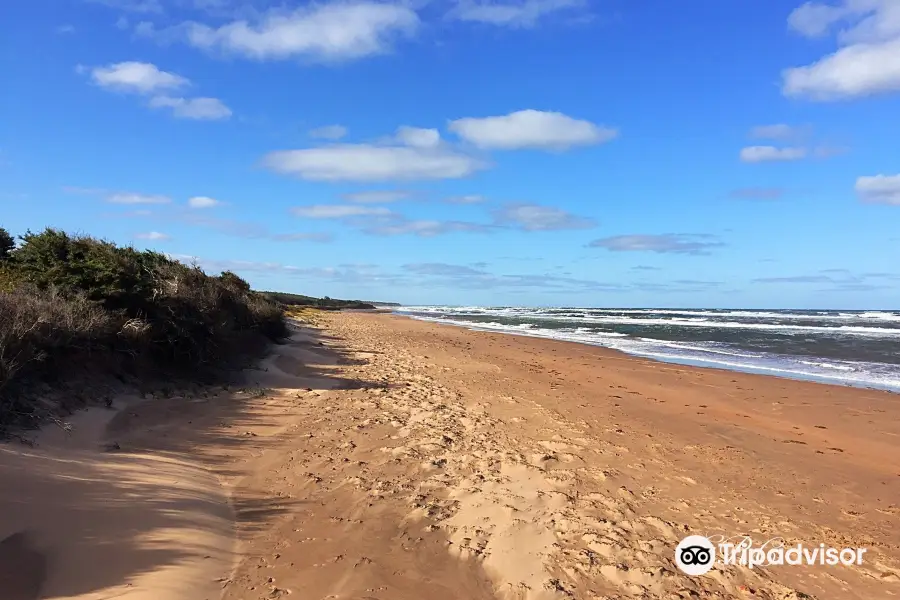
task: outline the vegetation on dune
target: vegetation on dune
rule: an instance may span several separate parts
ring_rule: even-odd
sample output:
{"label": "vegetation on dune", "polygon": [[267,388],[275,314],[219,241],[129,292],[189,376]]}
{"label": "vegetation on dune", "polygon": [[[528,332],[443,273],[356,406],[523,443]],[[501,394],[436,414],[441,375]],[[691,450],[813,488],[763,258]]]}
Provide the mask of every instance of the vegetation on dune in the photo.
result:
{"label": "vegetation on dune", "polygon": [[35,388],[88,375],[115,376],[121,380],[135,382],[176,377],[204,378],[237,365],[289,334],[281,306],[270,298],[252,291],[247,281],[228,271],[215,277],[153,251],[141,251],[85,236],[75,236],[53,229],[22,235],[18,246],[6,230],[0,228],[0,433],[11,427],[31,427],[56,411],[74,406],[50,406],[34,392]]}
{"label": "vegetation on dune", "polygon": [[319,298],[297,294],[286,293],[282,292],[259,292],[266,297],[287,307],[308,307],[323,310],[360,309],[375,309],[374,303],[367,302],[356,300],[344,300],[334,299],[327,297]]}

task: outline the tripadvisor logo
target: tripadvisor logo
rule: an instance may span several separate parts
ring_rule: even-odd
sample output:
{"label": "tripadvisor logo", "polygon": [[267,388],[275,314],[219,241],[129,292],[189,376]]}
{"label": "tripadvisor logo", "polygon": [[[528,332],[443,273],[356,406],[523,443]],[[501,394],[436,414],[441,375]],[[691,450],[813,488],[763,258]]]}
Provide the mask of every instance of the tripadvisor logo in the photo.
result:
{"label": "tripadvisor logo", "polygon": [[675,550],[675,562],[679,569],[688,575],[697,576],[708,573],[717,561],[724,565],[739,565],[747,567],[786,565],[833,566],[840,564],[846,566],[861,565],[866,548],[833,548],[820,544],[816,546],[809,546],[799,543],[788,547],[782,538],[773,538],[756,546],[750,536],[735,536],[728,538],[721,536],[708,537],[693,535],[682,539]]}
{"label": "tripadvisor logo", "polygon": [[696,576],[706,574],[712,567],[715,561],[716,550],[713,544],[707,537],[696,535],[685,537],[676,547],[675,556],[675,560],[678,567],[687,574]]}

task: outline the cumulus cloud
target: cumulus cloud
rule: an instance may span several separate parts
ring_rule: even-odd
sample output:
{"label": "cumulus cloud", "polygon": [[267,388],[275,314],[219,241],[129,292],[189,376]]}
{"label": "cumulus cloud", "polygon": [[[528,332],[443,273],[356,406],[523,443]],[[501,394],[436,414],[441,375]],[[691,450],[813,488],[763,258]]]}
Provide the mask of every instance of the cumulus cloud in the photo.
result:
{"label": "cumulus cloud", "polygon": [[232,111],[221,101],[215,98],[201,97],[188,99],[179,97],[157,96],[150,100],[149,105],[153,108],[170,108],[174,117],[197,120],[216,120],[227,119],[232,115]]}
{"label": "cumulus cloud", "polygon": [[348,132],[346,127],[339,125],[329,125],[313,129],[309,133],[310,137],[321,139],[334,140],[340,139],[346,136]]}
{"label": "cumulus cloud", "polygon": [[155,231],[149,232],[136,234],[134,238],[151,241],[163,241],[170,240],[171,236],[167,235],[167,234]]}
{"label": "cumulus cloud", "polygon": [[447,147],[428,148],[404,146],[382,146],[370,144],[336,144],[325,147],[271,152],[262,159],[263,166],[280,174],[293,175],[310,181],[349,181],[372,182],[398,180],[420,180],[462,178],[488,167],[484,161]]}
{"label": "cumulus cloud", "polygon": [[412,196],[412,192],[400,190],[374,190],[370,191],[364,191],[344,194],[340,197],[349,202],[364,204],[373,204],[390,203],[408,199]]}
{"label": "cumulus cloud", "polygon": [[533,204],[520,203],[507,205],[494,211],[495,223],[502,226],[510,226],[522,229],[526,231],[550,231],[574,229],[584,229],[593,227],[597,224],[593,219],[577,216],[558,208]]}
{"label": "cumulus cloud", "polygon": [[900,205],[900,174],[891,176],[885,175],[867,176],[859,177],[856,182],[855,189],[859,197],[863,202],[879,204]]}
{"label": "cumulus cloud", "polygon": [[296,207],[291,209],[291,213],[300,217],[315,219],[344,219],[349,217],[372,216],[385,216],[392,213],[389,209],[381,207],[372,207],[353,205],[311,205],[313,206]]}
{"label": "cumulus cloud", "polygon": [[[90,68],[90,76],[94,83],[107,90],[152,96],[148,103],[149,107],[159,109],[170,109],[173,115],[178,118],[201,120],[215,120],[226,119],[232,115],[232,111],[219,99],[207,97],[186,98],[170,96],[169,92],[192,85],[188,79],[176,74],[160,70],[157,66],[150,63],[132,62],[122,62],[103,67]],[[86,67],[79,67],[78,71],[86,71]]]}
{"label": "cumulus cloud", "polygon": [[437,129],[430,129],[405,126],[400,126],[396,133],[396,138],[399,143],[407,146],[421,148],[433,148],[439,146],[441,142],[440,134]]}
{"label": "cumulus cloud", "polygon": [[188,207],[199,209],[216,207],[222,204],[222,202],[213,198],[204,196],[197,196],[189,198]]}
{"label": "cumulus cloud", "polygon": [[90,78],[99,86],[111,90],[143,94],[150,94],[182,88],[189,85],[189,80],[179,75],[160,70],[155,64],[130,61],[112,64],[104,67],[95,67],[90,70]]}
{"label": "cumulus cloud", "polygon": [[366,1],[362,0],[309,5],[292,11],[272,10],[253,20],[236,20],[217,27],[195,22],[188,22],[163,32],[148,31],[147,33],[165,38],[174,37],[202,50],[260,60],[275,60],[299,57],[332,61],[349,60],[389,52],[397,39],[413,35],[421,24],[415,11],[406,5]]}
{"label": "cumulus cloud", "polygon": [[711,250],[725,245],[714,236],[707,234],[633,234],[607,237],[595,240],[590,243],[590,247],[604,248],[611,251],[622,252],[634,252],[641,251],[646,252],[702,255],[709,254]]}
{"label": "cumulus cloud", "polygon": [[801,147],[788,147],[780,148],[772,146],[751,146],[743,148],[740,152],[740,159],[744,162],[753,163],[779,161],[793,161],[802,159],[806,157],[808,153],[806,149]]}
{"label": "cumulus cloud", "polygon": [[513,28],[527,28],[535,26],[539,20],[551,14],[568,9],[579,8],[585,5],[584,0],[520,0],[499,2],[489,1],[463,0],[450,12],[448,16],[457,20],[482,23]]}
{"label": "cumulus cloud", "polygon": [[783,73],[783,94],[790,96],[825,101],[859,97],[900,90],[900,4],[893,0],[843,0],[835,5],[818,2],[808,2],[797,8],[789,17],[789,27],[802,35],[815,38],[827,35],[839,24],[844,25],[837,34],[838,50],[809,65],[785,69]]}
{"label": "cumulus cloud", "polygon": [[806,97],[810,99],[823,101],[850,98],[900,90],[900,38],[894,41],[878,44],[857,44],[846,47],[809,66],[787,69],[784,73],[783,92],[789,96]]}
{"label": "cumulus cloud", "polygon": [[578,120],[558,112],[546,112],[528,109],[511,113],[507,115],[482,118],[463,118],[450,122],[449,130],[468,142],[480,148],[489,149],[511,150],[516,149],[565,150],[573,147],[599,144],[614,139],[618,134],[617,130],[600,126],[585,120]]}

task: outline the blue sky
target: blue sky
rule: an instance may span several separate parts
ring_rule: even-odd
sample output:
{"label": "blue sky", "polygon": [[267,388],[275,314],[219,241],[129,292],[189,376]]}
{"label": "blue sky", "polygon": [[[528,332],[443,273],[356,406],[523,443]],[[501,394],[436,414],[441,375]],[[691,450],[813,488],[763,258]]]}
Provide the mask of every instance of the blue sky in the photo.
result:
{"label": "blue sky", "polygon": [[3,4],[0,31],[5,94],[0,99],[0,224],[15,233],[52,226],[194,259],[210,271],[234,269],[259,288],[420,304],[897,308],[900,303],[900,149],[900,4],[894,0],[836,0],[803,4],[777,0],[515,0],[493,3],[461,1],[274,3],[255,0],[35,0]]}

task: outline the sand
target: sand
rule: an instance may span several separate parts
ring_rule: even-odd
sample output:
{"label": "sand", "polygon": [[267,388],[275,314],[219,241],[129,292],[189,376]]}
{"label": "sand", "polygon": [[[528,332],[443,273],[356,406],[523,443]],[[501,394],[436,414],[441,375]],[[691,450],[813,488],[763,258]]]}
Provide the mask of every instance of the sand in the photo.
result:
{"label": "sand", "polygon": [[[68,432],[52,426],[39,434],[34,448],[11,443],[0,447],[0,600],[127,598],[172,600],[281,598],[371,600],[512,599],[516,600],[654,598],[869,599],[900,597],[900,395],[659,363],[583,345],[459,329],[382,314],[335,313],[321,315],[319,329],[300,328],[237,388],[202,389],[172,398],[118,398],[111,409],[93,409],[76,415]],[[683,576],[673,563],[673,548],[684,535],[714,533],[868,549],[863,565],[771,568],[718,567],[703,577]]]}

